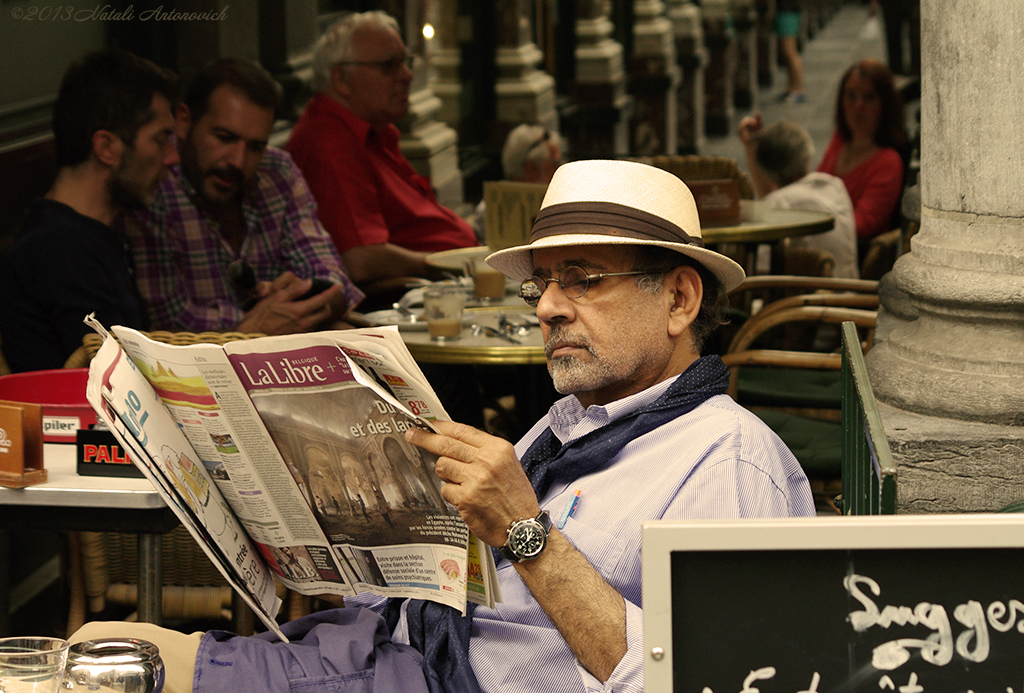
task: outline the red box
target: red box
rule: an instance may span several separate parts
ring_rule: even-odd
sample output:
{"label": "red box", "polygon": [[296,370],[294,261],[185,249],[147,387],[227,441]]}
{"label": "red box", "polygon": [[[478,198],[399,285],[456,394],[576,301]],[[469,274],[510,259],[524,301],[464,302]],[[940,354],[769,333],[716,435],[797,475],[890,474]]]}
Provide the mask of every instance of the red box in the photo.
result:
{"label": "red box", "polygon": [[77,430],[86,429],[97,422],[96,414],[86,400],[86,388],[89,368],[77,368],[36,371],[0,376],[0,399],[43,405],[43,442],[75,443]]}

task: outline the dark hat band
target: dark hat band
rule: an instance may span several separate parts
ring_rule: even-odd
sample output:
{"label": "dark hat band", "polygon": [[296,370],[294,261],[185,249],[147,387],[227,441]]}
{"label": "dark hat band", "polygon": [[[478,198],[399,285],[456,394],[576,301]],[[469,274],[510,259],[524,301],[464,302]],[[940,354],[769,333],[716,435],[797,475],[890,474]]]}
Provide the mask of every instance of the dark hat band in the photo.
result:
{"label": "dark hat band", "polygon": [[609,235],[640,240],[670,242],[705,247],[701,237],[693,238],[672,222],[650,213],[620,204],[594,201],[554,204],[539,211],[532,229],[531,242],[548,237],[566,234],[566,226],[573,226],[572,233],[602,235]]}

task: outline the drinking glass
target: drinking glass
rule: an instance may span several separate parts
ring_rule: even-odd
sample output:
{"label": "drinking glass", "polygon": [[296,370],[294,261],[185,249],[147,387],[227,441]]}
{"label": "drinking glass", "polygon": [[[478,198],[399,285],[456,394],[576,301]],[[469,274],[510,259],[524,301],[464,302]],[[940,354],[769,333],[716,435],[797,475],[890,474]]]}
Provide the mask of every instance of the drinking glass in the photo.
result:
{"label": "drinking glass", "polygon": [[69,644],[66,640],[47,637],[11,637],[0,639],[0,693],[57,693],[62,684]]}
{"label": "drinking glass", "polygon": [[506,284],[506,279],[505,275],[490,267],[482,259],[475,263],[473,275],[475,295],[482,303],[504,300]]}
{"label": "drinking glass", "polygon": [[462,319],[466,296],[465,292],[461,287],[451,286],[449,287],[430,287],[424,293],[424,315],[427,321],[427,326],[431,339],[435,341],[449,341],[458,339],[462,328]]}

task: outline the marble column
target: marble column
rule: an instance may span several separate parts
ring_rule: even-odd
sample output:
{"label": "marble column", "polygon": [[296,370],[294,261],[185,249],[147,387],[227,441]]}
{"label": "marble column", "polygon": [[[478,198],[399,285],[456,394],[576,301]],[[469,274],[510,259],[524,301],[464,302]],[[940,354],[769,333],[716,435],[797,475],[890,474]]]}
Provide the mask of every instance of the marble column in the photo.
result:
{"label": "marble column", "polygon": [[563,129],[569,140],[574,158],[595,158],[613,156],[626,156],[629,152],[628,123],[632,108],[632,100],[626,92],[626,80],[622,45],[612,38],[614,26],[610,20],[608,0],[578,0],[576,31],[576,80],[574,85],[575,113]]}
{"label": "marble column", "polygon": [[639,156],[647,156],[677,153],[677,104],[676,97],[681,77],[676,58],[674,26],[665,13],[667,6],[660,0],[637,0],[634,4],[633,53],[629,59],[629,90],[635,101],[635,110],[631,127],[631,154]]}
{"label": "marble column", "polygon": [[1024,138],[1021,134],[1019,96],[1024,91],[1023,50],[1018,31],[1024,24],[1024,6],[1017,0],[964,1],[922,0],[922,68],[921,231],[911,240],[911,252],[900,258],[882,292],[885,339],[867,354],[868,369],[899,470],[899,510],[913,512],[995,510],[1024,496],[1024,223]]}
{"label": "marble column", "polygon": [[736,33],[736,76],[733,94],[734,103],[737,109],[757,109],[757,77],[758,69],[757,12],[755,0],[732,0],[731,10],[733,23]]}
{"label": "marble column", "polygon": [[428,60],[428,85],[442,103],[436,118],[458,131],[461,118],[460,101],[462,97],[461,59],[458,4],[458,0],[436,0],[430,7],[430,20],[435,30],[435,36]]}
{"label": "marble column", "polygon": [[440,203],[459,212],[463,206],[463,178],[459,167],[456,131],[437,118],[443,104],[428,84],[429,53],[422,30],[427,18],[426,3],[421,0],[406,0],[405,5],[390,10],[403,28],[403,37],[409,53],[420,57],[413,66],[414,78],[410,92],[410,109],[406,117],[396,124],[402,134],[400,142],[401,151],[420,175],[428,177]]}
{"label": "marble column", "polygon": [[673,24],[677,61],[680,67],[680,83],[677,92],[677,154],[694,154],[700,152],[705,143],[704,128],[704,73],[708,57],[704,42],[700,8],[689,0],[670,0],[668,15]]}
{"label": "marble column", "polygon": [[701,8],[705,44],[708,50],[709,59],[705,75],[705,123],[706,133],[710,135],[731,135],[735,118],[734,95],[737,54],[737,41],[730,11],[730,0],[703,0]]}
{"label": "marble column", "polygon": [[287,120],[294,122],[306,102],[312,95],[309,86],[309,78],[312,61],[312,46],[318,37],[318,29],[316,8],[306,3],[286,3],[279,0],[261,0],[259,17],[260,31],[260,58],[263,65],[283,87],[284,101],[281,116]]}
{"label": "marble column", "polygon": [[495,86],[496,98],[496,112],[500,137],[499,144],[504,138],[504,134],[521,123],[539,122],[556,131],[560,128],[555,103],[555,79],[537,67],[543,60],[543,54],[534,41],[534,29],[530,17],[532,0],[495,0],[498,45],[495,58],[498,76]]}

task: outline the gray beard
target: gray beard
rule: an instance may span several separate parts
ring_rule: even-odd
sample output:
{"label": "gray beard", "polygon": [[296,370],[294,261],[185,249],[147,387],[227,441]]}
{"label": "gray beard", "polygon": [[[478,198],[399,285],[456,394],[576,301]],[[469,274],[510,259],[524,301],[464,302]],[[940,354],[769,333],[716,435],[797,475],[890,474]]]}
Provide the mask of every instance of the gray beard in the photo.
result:
{"label": "gray beard", "polygon": [[[560,326],[552,326],[546,346],[548,357],[547,367],[556,391],[564,395],[593,390],[608,383],[612,376],[607,366],[596,353],[586,339],[573,336]],[[576,343],[594,358],[591,362],[585,363],[575,356],[550,357],[550,353],[556,343],[566,339]]]}

